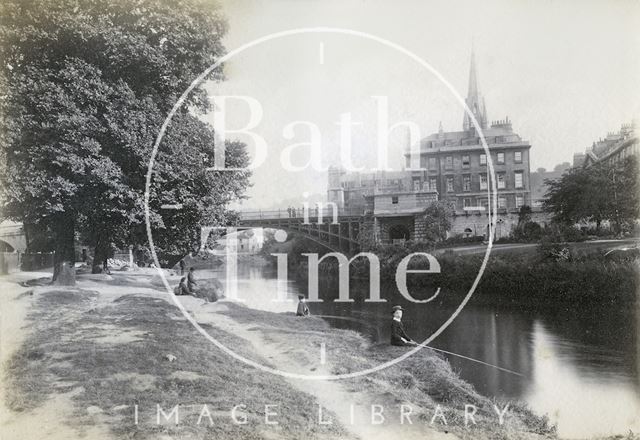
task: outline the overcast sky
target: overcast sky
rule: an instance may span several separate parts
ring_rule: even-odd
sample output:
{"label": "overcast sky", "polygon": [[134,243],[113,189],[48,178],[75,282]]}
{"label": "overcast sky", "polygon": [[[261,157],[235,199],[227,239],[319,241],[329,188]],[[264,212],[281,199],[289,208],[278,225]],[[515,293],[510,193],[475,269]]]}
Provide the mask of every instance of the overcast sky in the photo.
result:
{"label": "overcast sky", "polygon": [[[489,121],[510,116],[514,130],[531,143],[531,170],[541,167],[549,169],[562,162],[572,160],[572,155],[640,113],[640,1],[513,1],[468,2],[328,0],[271,0],[265,1],[227,0],[223,6],[231,27],[224,43],[229,51],[264,35],[296,28],[326,26],[365,32],[398,44],[424,59],[462,95],[466,97],[471,49],[475,47],[480,90],[485,98]],[[288,145],[309,141],[309,128],[297,127],[291,140],[283,137],[283,127],[295,120],[313,121],[321,133],[323,165],[340,164],[340,132],[337,123],[342,113],[350,112],[354,122],[362,123],[353,128],[353,164],[370,168],[376,167],[377,106],[372,96],[388,96],[390,124],[405,119],[419,124],[423,137],[437,130],[440,120],[446,130],[461,130],[463,109],[441,80],[405,55],[379,43],[356,36],[324,33],[289,36],[271,40],[242,52],[225,63],[226,82],[209,87],[213,95],[248,95],[260,101],[264,116],[255,131],[267,140],[268,152],[266,162],[255,171],[244,208],[266,208],[288,199],[302,198],[303,192],[326,193],[326,173],[309,169],[297,173],[284,170],[280,154]],[[390,134],[389,163],[398,169],[407,140],[406,130],[397,129]],[[238,103],[229,107],[228,126],[240,127],[248,121],[247,107]],[[293,158],[295,164],[303,164],[309,158],[301,148]]]}

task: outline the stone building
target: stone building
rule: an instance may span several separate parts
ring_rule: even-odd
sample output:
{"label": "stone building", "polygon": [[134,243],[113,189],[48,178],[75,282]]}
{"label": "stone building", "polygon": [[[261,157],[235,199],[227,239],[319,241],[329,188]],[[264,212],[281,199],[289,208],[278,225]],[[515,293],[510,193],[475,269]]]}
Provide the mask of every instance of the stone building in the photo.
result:
{"label": "stone building", "polygon": [[487,235],[489,222],[488,213],[488,190],[491,179],[488,171],[489,159],[493,164],[498,194],[499,227],[495,228],[498,236],[508,235],[513,224],[517,223],[517,213],[522,205],[531,205],[530,178],[530,144],[513,131],[512,124],[508,117],[489,123],[485,102],[479,90],[474,54],[472,54],[470,68],[468,92],[466,102],[481,127],[489,149],[489,158],[483,147],[479,135],[468,114],[464,114],[461,131],[444,131],[441,124],[439,131],[421,139],[419,146],[410,147],[405,154],[405,170],[395,172],[347,173],[339,168],[330,168],[329,173],[328,200],[347,210],[366,209],[375,216],[381,239],[420,239],[423,226],[418,215],[432,202],[438,200],[450,201],[455,210],[455,219],[451,234]]}
{"label": "stone building", "polygon": [[530,178],[531,200],[531,207],[535,210],[541,209],[543,200],[548,190],[545,180],[559,180],[567,170],[571,168],[571,164],[568,162],[563,162],[563,163],[556,165],[553,170],[548,171],[544,168],[538,168],[535,172],[531,172]]}
{"label": "stone building", "polygon": [[[467,212],[486,211],[488,203],[487,187],[490,183],[487,154],[482,145],[480,137],[472,123],[470,117],[465,112],[462,131],[444,132],[441,126],[439,131],[421,140],[419,151],[420,171],[412,172],[413,188],[427,188],[438,193],[441,200],[451,201],[457,213],[462,214]],[[469,90],[466,102],[480,125],[488,146],[496,177],[496,184],[498,191],[498,210],[502,213],[518,210],[522,205],[531,205],[530,192],[530,179],[529,152],[531,145],[514,132],[509,117],[488,124],[485,102],[479,91],[474,57],[472,54],[469,82]],[[405,153],[407,169],[412,164],[414,151]]]}
{"label": "stone building", "polygon": [[576,153],[573,157],[573,167],[587,167],[601,161],[612,162],[617,162],[622,160],[631,155],[638,157],[640,152],[639,142],[636,130],[636,121],[630,123],[622,124],[620,130],[616,132],[609,132],[605,138],[602,138],[595,142],[583,153]]}

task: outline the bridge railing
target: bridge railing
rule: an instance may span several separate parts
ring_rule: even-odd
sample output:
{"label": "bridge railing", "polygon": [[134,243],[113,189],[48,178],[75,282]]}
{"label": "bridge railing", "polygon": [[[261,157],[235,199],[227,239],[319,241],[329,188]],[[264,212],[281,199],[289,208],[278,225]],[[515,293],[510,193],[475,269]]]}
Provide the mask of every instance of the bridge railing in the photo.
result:
{"label": "bridge railing", "polygon": [[[286,209],[272,210],[244,211],[239,211],[240,220],[272,220],[298,218],[305,218],[305,208],[284,208]],[[309,219],[317,219],[320,215],[325,219],[332,219],[334,214],[334,209],[331,207],[324,207],[320,209],[316,207],[309,207],[308,214]],[[338,217],[349,216],[358,216],[364,214],[364,208],[357,207],[355,208],[341,208],[337,209]]]}

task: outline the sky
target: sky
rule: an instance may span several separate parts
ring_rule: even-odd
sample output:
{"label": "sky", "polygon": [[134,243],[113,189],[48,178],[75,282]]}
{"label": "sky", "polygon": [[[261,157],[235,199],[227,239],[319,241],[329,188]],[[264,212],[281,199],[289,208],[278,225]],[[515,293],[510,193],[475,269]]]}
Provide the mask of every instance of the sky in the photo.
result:
{"label": "sky", "polygon": [[[265,1],[227,0],[222,5],[230,26],[223,43],[230,52],[255,39],[296,28],[331,27],[366,33],[406,49],[428,64],[431,70],[400,51],[374,40],[355,35],[328,32],[296,34],[271,39],[238,52],[225,63],[226,81],[206,86],[217,104],[222,96],[249,96],[260,104],[262,115],[253,132],[266,140],[266,158],[253,172],[252,183],[241,209],[264,209],[304,199],[304,194],[326,194],[326,166],[344,164],[343,154],[350,149],[352,166],[370,170],[381,165],[378,149],[381,104],[383,96],[388,105],[388,127],[399,121],[411,121],[418,126],[421,138],[436,131],[441,122],[445,131],[461,130],[464,110],[454,93],[466,97],[471,51],[475,52],[480,92],[484,95],[489,121],[510,117],[515,132],[531,143],[531,171],[541,167],[549,169],[562,162],[571,162],[573,155],[640,114],[640,1],[539,1],[519,0],[475,2],[468,1],[272,0]],[[386,154],[390,168],[401,169],[403,151],[410,142],[406,127],[399,127],[389,133]],[[240,128],[249,122],[249,104],[243,99],[227,98],[227,129]],[[312,149],[316,166],[303,167],[312,155],[310,147],[293,145],[309,142],[315,129],[317,149]],[[351,132],[345,134],[338,122],[347,112],[352,118]],[[253,139],[244,134],[230,134],[226,137],[246,141],[254,155]],[[287,169],[287,158],[301,170]]]}

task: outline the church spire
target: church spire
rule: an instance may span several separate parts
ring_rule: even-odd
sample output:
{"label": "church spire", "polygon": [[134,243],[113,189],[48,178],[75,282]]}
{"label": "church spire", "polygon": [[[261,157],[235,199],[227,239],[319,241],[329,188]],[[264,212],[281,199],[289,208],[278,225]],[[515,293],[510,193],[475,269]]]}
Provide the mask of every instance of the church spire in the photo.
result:
{"label": "church spire", "polygon": [[[467,105],[472,112],[482,128],[486,128],[487,120],[486,113],[486,109],[484,104],[484,100],[479,91],[475,60],[475,51],[472,47],[470,68],[468,90],[466,101]],[[463,122],[463,129],[466,131],[473,127],[473,124],[470,117],[465,112]]]}

